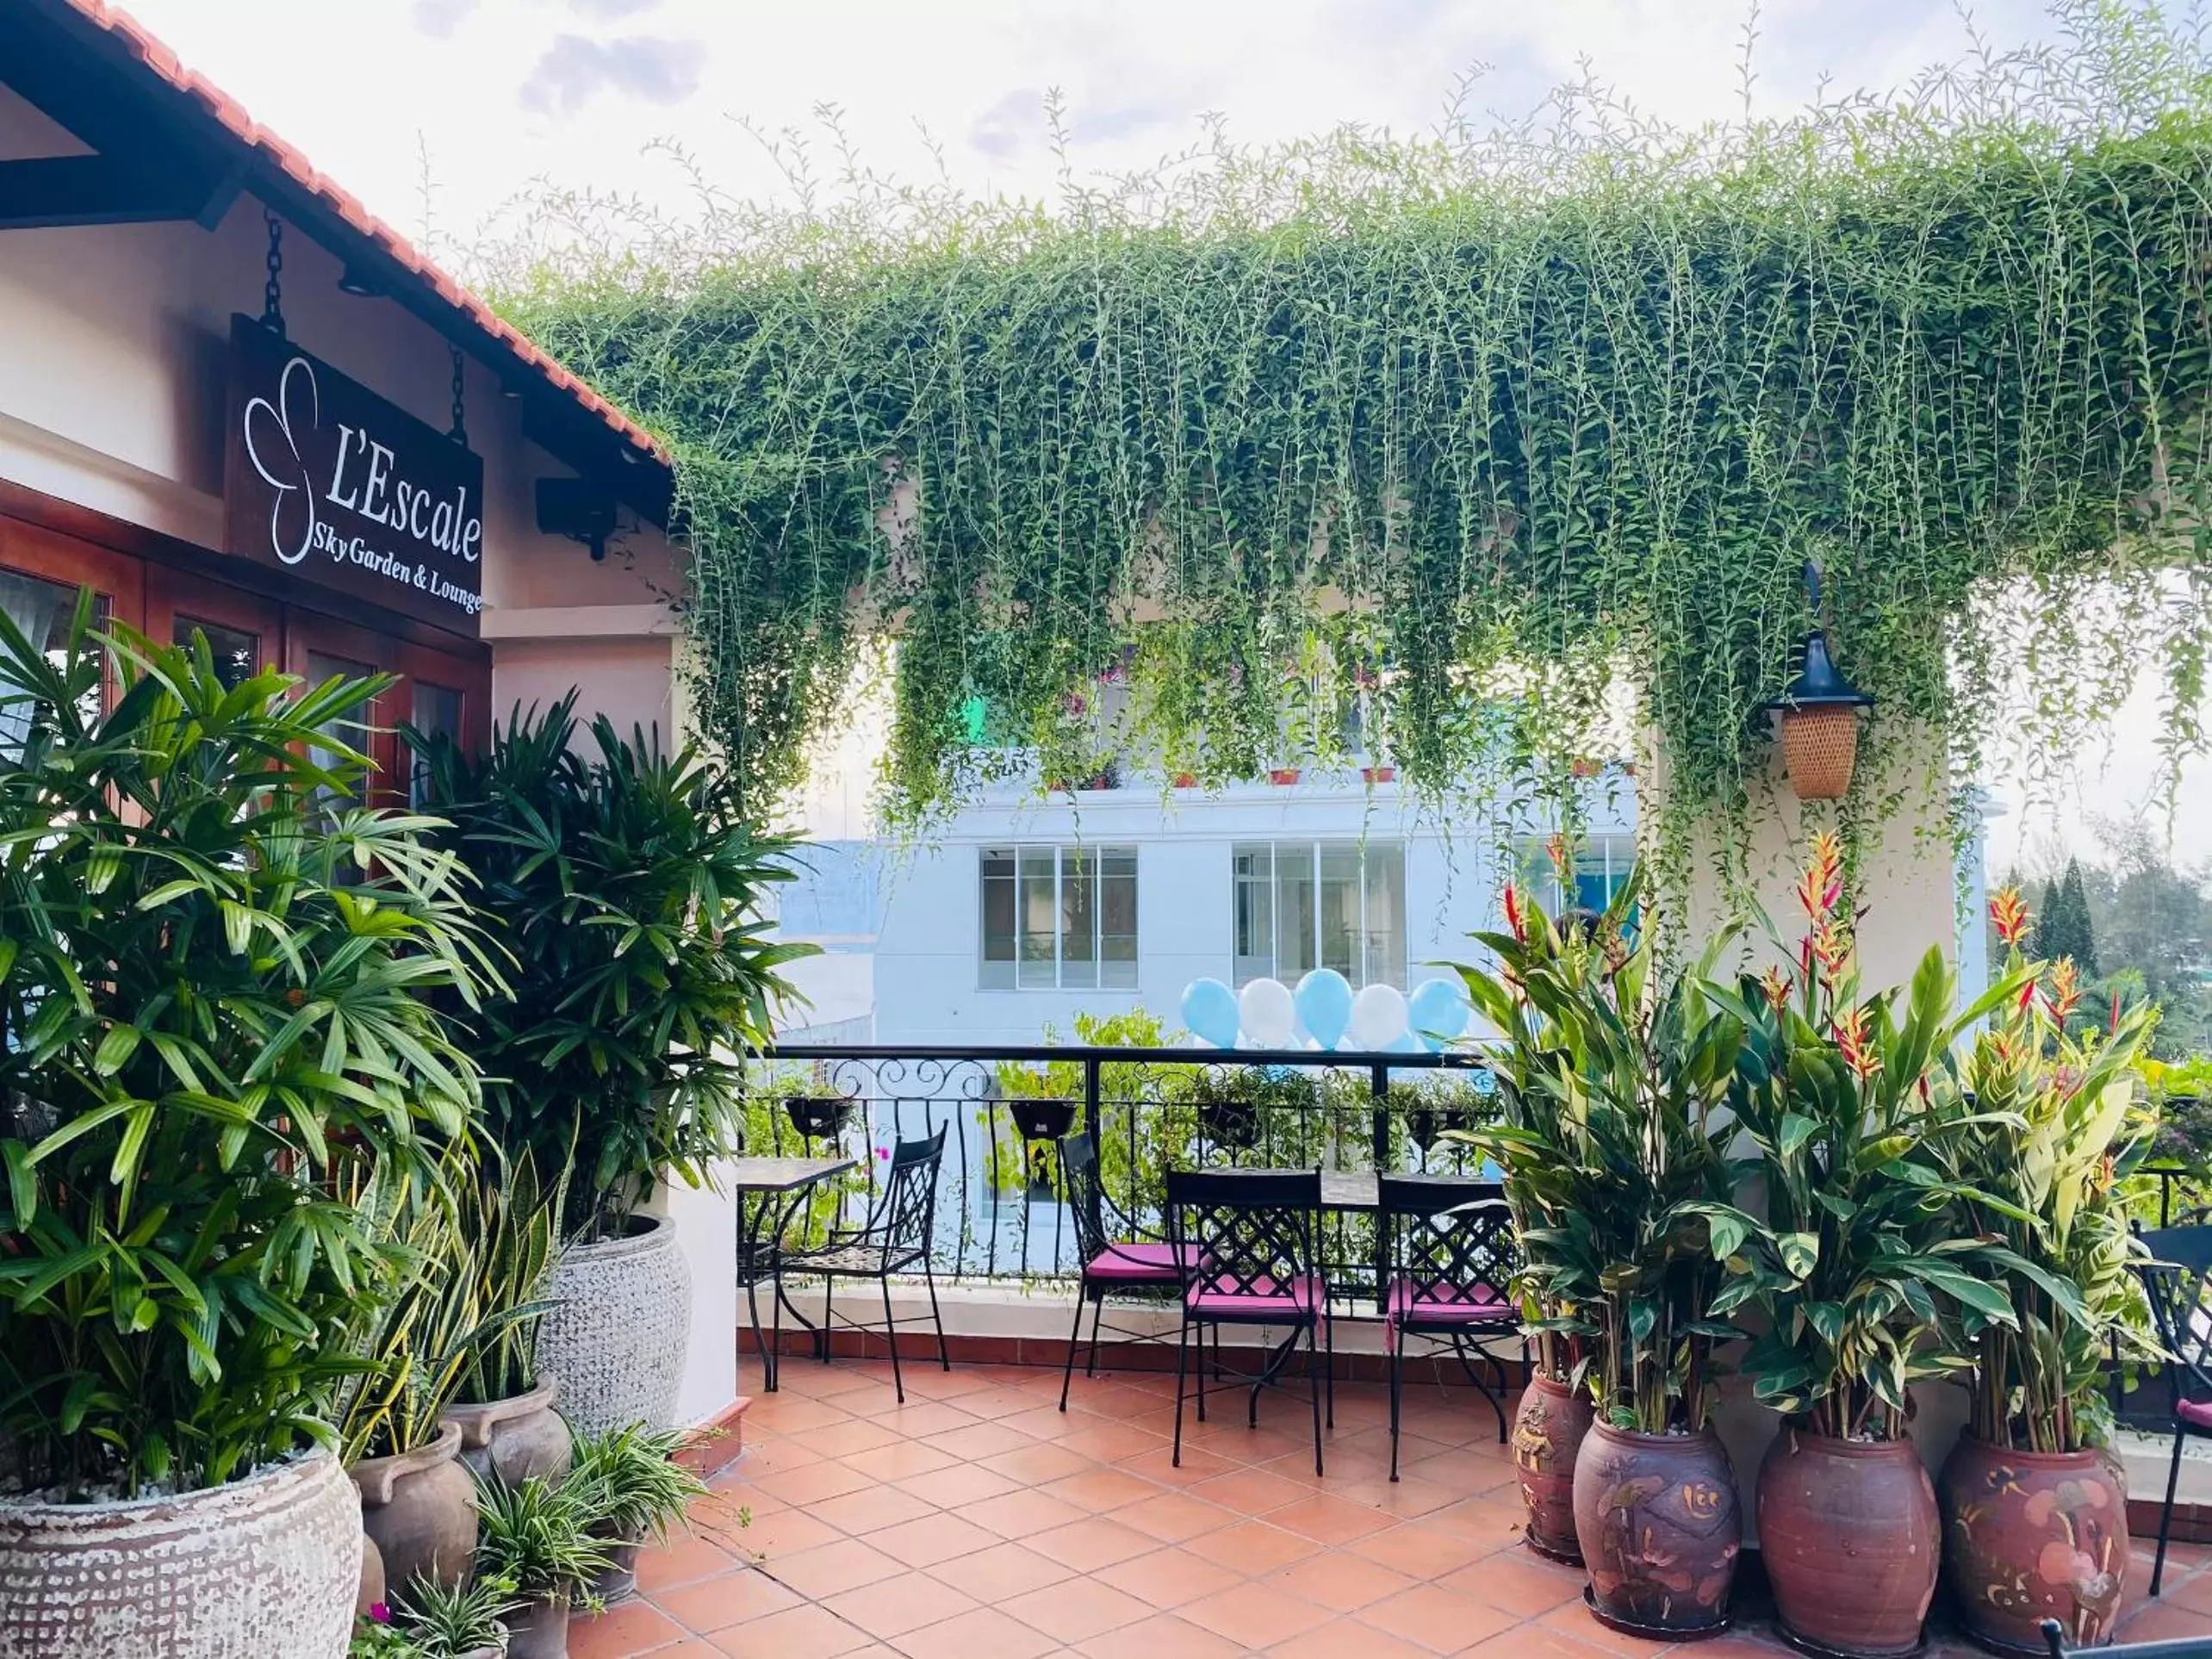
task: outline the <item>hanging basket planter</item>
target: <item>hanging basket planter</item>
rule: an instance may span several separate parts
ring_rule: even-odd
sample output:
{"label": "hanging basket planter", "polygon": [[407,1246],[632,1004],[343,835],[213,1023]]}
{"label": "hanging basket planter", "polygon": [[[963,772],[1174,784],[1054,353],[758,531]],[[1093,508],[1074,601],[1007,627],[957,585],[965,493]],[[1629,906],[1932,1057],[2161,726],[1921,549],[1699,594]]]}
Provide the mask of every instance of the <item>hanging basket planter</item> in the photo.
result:
{"label": "hanging basket planter", "polygon": [[1068,1134],[1073,1126],[1077,1103],[1071,1100],[1025,1098],[1010,1100],[1005,1103],[1009,1117],[1026,1142],[1055,1141]]}
{"label": "hanging basket planter", "polygon": [[854,1101],[844,1097],[795,1096],[786,1098],[786,1112],[795,1130],[806,1140],[833,1138],[840,1134],[851,1121]]}

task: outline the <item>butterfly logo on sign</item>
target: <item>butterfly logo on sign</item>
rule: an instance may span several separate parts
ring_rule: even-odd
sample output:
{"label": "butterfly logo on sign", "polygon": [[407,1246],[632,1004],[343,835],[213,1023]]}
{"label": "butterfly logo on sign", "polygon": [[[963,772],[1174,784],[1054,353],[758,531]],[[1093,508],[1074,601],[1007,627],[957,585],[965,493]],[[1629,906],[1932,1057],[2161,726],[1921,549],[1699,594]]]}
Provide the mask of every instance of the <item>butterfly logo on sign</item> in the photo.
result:
{"label": "butterfly logo on sign", "polygon": [[293,357],[279,378],[276,402],[258,395],[247,401],[242,419],[246,457],[257,473],[276,493],[270,507],[270,532],[271,547],[279,561],[289,566],[301,562],[314,544],[318,527],[314,487],[301,452],[300,436],[320,423],[320,393],[312,366],[305,357]]}

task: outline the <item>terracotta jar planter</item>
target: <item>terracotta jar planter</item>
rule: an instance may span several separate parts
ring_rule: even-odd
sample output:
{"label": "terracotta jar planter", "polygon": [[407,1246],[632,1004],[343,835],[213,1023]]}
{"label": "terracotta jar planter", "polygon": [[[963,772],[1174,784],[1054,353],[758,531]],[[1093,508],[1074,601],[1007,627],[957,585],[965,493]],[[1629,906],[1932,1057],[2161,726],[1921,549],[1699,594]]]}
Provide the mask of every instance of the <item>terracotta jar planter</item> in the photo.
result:
{"label": "terracotta jar planter", "polygon": [[1912,1443],[1841,1440],[1786,1424],[1762,1463],[1756,1492],[1761,1549],[1783,1626],[1790,1637],[1834,1654],[1892,1659],[1915,1651],[1938,1577],[1941,1531],[1935,1491]]}
{"label": "terracotta jar planter", "polygon": [[1961,1438],[1937,1482],[1942,1518],[1943,1573],[1961,1617],[1976,1641],[2003,1652],[2047,1653],[2038,1626],[2045,1618],[2059,1619],[2070,1648],[2091,1648],[2109,1640],[2119,1612],[2129,1549],[2124,1486],[2103,1452],[2040,1453],[2001,1449],[1969,1436]]}
{"label": "terracotta jar planter", "polygon": [[642,1543],[633,1538],[608,1543],[605,1550],[608,1564],[593,1582],[593,1592],[602,1603],[612,1606],[630,1600],[637,1592],[636,1566]]}
{"label": "terracotta jar planter", "polygon": [[638,1217],[636,1230],[623,1237],[567,1249],[556,1266],[549,1295],[556,1304],[539,1327],[537,1358],[541,1371],[561,1380],[562,1416],[577,1433],[599,1433],[642,1422],[653,1432],[674,1428],[692,1317],[690,1272],[671,1224],[662,1218]]}
{"label": "terracotta jar planter", "polygon": [[1578,1447],[1572,1486],[1577,1542],[1591,1581],[1587,1598],[1600,1621],[1619,1631],[1677,1639],[1724,1631],[1741,1543],[1741,1517],[1734,1474],[1723,1445],[1710,1429],[1695,1435],[1648,1434],[1619,1430],[1597,1421]]}
{"label": "terracotta jar planter", "polygon": [[1512,1446],[1518,1480],[1529,1517],[1523,1538],[1531,1550],[1549,1558],[1579,1566],[1582,1560],[1575,1532],[1573,1489],[1576,1453],[1592,1424],[1593,1412],[1588,1395],[1538,1373],[1525,1389],[1513,1430]]}
{"label": "terracotta jar planter", "polygon": [[549,1376],[531,1392],[500,1401],[451,1406],[444,1419],[461,1430],[460,1460],[475,1474],[511,1487],[531,1478],[555,1479],[567,1473],[573,1461],[574,1442],[569,1426],[555,1407],[559,1390],[558,1380]]}
{"label": "terracotta jar planter", "polygon": [[284,1655],[289,1659],[344,1659],[362,1575],[361,1528],[354,1489],[332,1455],[320,1451],[276,1464],[244,1480],[182,1495],[78,1505],[0,1500],[0,1651],[12,1659],[85,1659],[85,1656],[160,1655],[165,1659],[236,1659],[239,1655]]}
{"label": "terracotta jar planter", "polygon": [[510,1631],[506,1659],[566,1659],[571,1611],[569,1600],[565,1597],[528,1599],[506,1621]]}
{"label": "terracotta jar planter", "polygon": [[364,1531],[363,1539],[362,1567],[356,1603],[356,1617],[367,1617],[374,1606],[388,1600],[386,1579],[380,1550],[373,1539],[370,1538]]}
{"label": "terracotta jar planter", "polygon": [[360,1460],[349,1471],[359,1493],[362,1525],[382,1555],[388,1591],[400,1594],[419,1576],[448,1585],[463,1581],[468,1575],[479,1533],[473,1483],[469,1469],[460,1463],[461,1428],[448,1421],[431,1445],[392,1457]]}

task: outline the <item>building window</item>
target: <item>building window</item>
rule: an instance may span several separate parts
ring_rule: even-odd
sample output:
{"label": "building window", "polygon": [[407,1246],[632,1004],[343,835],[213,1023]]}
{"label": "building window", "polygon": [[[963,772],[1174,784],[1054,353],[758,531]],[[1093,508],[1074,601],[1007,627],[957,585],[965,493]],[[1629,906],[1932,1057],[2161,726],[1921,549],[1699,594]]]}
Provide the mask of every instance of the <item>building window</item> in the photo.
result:
{"label": "building window", "polygon": [[1137,986],[1137,854],[1133,847],[1070,847],[1022,845],[983,848],[979,859],[982,950],[979,982],[985,989],[1127,989]]}
{"label": "building window", "polygon": [[1544,845],[1531,844],[1523,854],[1523,879],[1541,895],[1547,908],[1555,916],[1569,907],[1602,913],[1631,874],[1636,858],[1636,839],[1631,835],[1601,835],[1585,838],[1576,845],[1571,860],[1569,880],[1563,880]]}
{"label": "building window", "polygon": [[1401,844],[1345,841],[1238,844],[1232,851],[1234,948],[1232,977],[1238,986],[1264,977],[1293,983],[1310,970],[1327,966],[1343,974],[1357,987],[1376,983],[1403,987],[1406,974],[1405,863]]}

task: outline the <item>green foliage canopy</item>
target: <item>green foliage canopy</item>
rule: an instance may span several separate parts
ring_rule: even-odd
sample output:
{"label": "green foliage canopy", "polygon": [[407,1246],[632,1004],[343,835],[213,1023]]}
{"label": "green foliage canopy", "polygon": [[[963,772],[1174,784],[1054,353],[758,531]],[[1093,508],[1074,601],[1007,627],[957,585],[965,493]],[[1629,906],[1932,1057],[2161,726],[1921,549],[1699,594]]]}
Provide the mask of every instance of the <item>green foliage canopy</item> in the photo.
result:
{"label": "green foliage canopy", "polygon": [[[951,806],[988,767],[971,743],[978,699],[1058,777],[1085,774],[1098,737],[1076,713],[1098,678],[1127,671],[1133,732],[1174,772],[1246,776],[1288,755],[1342,755],[1350,707],[1413,786],[1435,796],[1531,772],[1561,792],[1616,680],[1630,687],[1670,761],[1652,822],[1677,871],[1693,817],[1748,811],[1766,776],[1765,717],[1810,621],[1799,567],[1819,562],[1839,661],[1881,703],[1871,744],[1932,722],[1962,763],[2017,709],[2040,742],[2066,746],[2148,659],[2165,665],[2171,744],[2194,743],[2209,623],[2204,544],[2212,78],[2194,42],[2146,8],[2109,3],[2067,9],[2068,47],[1953,65],[1895,97],[1834,99],[1793,117],[1680,132],[1571,89],[1535,124],[1402,142],[1353,130],[1272,149],[1215,144],[1144,177],[1066,190],[1059,208],[885,184],[849,158],[842,196],[792,157],[797,210],[735,205],[707,193],[697,220],[672,223],[599,199],[546,194],[491,269],[510,315],[667,437],[674,450],[701,720],[755,789],[789,782],[804,740],[846,707],[869,636],[896,632],[889,802],[911,819]],[[1847,828],[1895,801],[1866,765]]]}

